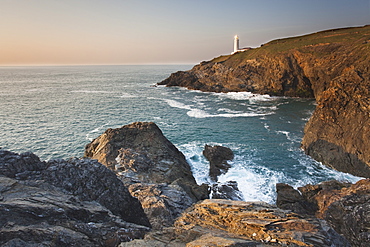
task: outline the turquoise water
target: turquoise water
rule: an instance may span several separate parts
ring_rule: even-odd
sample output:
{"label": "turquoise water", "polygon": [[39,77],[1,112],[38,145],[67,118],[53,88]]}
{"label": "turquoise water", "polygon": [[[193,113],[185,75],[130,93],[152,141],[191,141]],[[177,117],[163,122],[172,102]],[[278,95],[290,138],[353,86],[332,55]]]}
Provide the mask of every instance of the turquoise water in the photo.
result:
{"label": "turquoise water", "polygon": [[235,159],[231,163],[232,167],[227,174],[220,176],[219,182],[231,180],[237,181],[245,200],[261,200],[273,203],[275,196],[275,183],[280,182],[288,183],[296,187],[331,179],[358,181],[357,177],[328,169],[304,154],[300,147],[304,126],[315,108],[314,100],[276,97],[246,93],[207,93],[179,88],[153,87],[154,84],[166,78],[174,71],[191,69],[190,65],[150,66],[81,66],[59,67],[0,67],[0,147],[17,152],[32,151],[43,159],[78,157],[83,155],[85,145],[109,128],[116,128],[137,121],[153,121],[161,128],[165,136],[184,153],[192,167],[194,175],[198,183],[209,182],[207,160],[201,155],[205,144],[229,146],[235,153]]}

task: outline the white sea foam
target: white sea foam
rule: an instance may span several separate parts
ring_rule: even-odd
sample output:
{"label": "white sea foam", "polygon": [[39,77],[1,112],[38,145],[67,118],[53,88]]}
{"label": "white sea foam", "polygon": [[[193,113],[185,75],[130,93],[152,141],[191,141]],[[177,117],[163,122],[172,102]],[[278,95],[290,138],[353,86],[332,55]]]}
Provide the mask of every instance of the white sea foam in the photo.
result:
{"label": "white sea foam", "polygon": [[290,132],[286,131],[276,131],[276,133],[285,135],[286,136],[289,141],[290,139]]}
{"label": "white sea foam", "polygon": [[137,96],[131,94],[125,93],[121,93],[121,95],[117,97],[122,98],[136,98]]}
{"label": "white sea foam", "polygon": [[270,101],[274,99],[274,97],[267,95],[254,94],[250,92],[230,92],[226,93],[220,93],[219,96],[228,98],[230,99],[243,101],[244,100],[249,100],[251,104],[252,103],[263,101]]}
{"label": "white sea foam", "polygon": [[[170,106],[176,108],[188,110],[187,114],[189,117],[198,118],[203,118],[222,117],[226,118],[243,117],[247,117],[264,116],[274,114],[274,112],[272,111],[267,111],[268,108],[260,109],[259,110],[247,109],[251,112],[230,111],[227,113],[212,114],[202,109],[197,108],[192,105],[188,105],[172,99],[162,99]],[[222,111],[225,111],[226,108],[221,108]],[[264,112],[260,111],[262,110],[267,110]]]}
{"label": "white sea foam", "polygon": [[170,99],[164,99],[165,102],[170,106],[176,108],[183,109],[192,110],[192,109],[190,105],[186,105],[180,102]]}
{"label": "white sea foam", "polygon": [[94,129],[86,134],[86,139],[90,141],[93,141],[102,130],[106,128],[106,126],[110,124],[110,122],[107,123],[102,125]]}
{"label": "white sea foam", "polygon": [[197,183],[197,184],[201,184],[205,183],[210,184],[209,171],[209,167],[208,162],[204,156],[202,155],[202,151],[204,147],[204,144],[195,142],[191,142],[191,143],[184,144],[178,147],[180,150],[185,156],[187,160],[191,167],[193,175]]}
{"label": "white sea foam", "polygon": [[[250,155],[244,156],[237,155],[233,161],[229,162],[232,166],[226,174],[219,176],[218,182],[224,183],[228,181],[236,181],[245,201],[263,201],[273,203],[276,197],[275,188],[276,183],[283,182],[285,177],[283,173],[279,172],[275,172],[263,167],[257,166],[253,160],[253,149]],[[204,147],[204,144],[193,142],[179,146],[179,148],[185,155],[192,169],[193,174],[198,184],[206,183],[210,184],[212,183],[209,177],[209,164],[205,157],[201,154]],[[237,147],[231,147],[235,151],[240,149]],[[221,145],[216,143],[210,143],[210,145]]]}
{"label": "white sea foam", "polygon": [[242,193],[245,201],[264,201],[269,203],[273,203],[276,197],[275,189],[275,185],[283,180],[284,174],[278,172],[274,172],[266,168],[260,167],[253,165],[247,165],[239,163],[232,162],[231,165],[233,166],[227,173],[220,176],[218,180],[220,181],[218,182],[236,181],[239,189]]}

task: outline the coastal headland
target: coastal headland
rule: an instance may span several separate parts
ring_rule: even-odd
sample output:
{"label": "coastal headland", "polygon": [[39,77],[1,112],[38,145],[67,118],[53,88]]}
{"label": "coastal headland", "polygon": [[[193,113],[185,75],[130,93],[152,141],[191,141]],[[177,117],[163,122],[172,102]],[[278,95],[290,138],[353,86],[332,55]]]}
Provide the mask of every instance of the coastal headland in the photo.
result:
{"label": "coastal headland", "polygon": [[302,147],[308,155],[328,166],[340,171],[363,177],[370,178],[370,140],[369,136],[370,126],[370,36],[370,25],[367,26],[329,30],[302,36],[275,40],[254,49],[215,58],[210,61],[205,61],[195,66],[190,70],[173,73],[170,77],[159,83],[160,85],[185,87],[189,89],[222,93],[229,92],[241,92],[246,91],[259,94],[267,94],[277,96],[315,98],[317,105],[315,111],[305,127]]}

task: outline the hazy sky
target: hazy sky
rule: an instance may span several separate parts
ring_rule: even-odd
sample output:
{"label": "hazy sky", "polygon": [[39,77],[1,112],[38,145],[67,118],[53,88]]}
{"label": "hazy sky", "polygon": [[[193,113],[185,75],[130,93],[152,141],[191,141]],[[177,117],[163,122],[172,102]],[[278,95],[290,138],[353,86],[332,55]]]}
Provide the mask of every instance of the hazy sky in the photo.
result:
{"label": "hazy sky", "polygon": [[0,65],[89,64],[144,64],[195,63],[232,52],[234,35],[238,34],[240,38],[240,45],[256,47],[273,39],[309,33],[332,28],[370,24],[370,0],[13,0],[12,0],[0,0]]}

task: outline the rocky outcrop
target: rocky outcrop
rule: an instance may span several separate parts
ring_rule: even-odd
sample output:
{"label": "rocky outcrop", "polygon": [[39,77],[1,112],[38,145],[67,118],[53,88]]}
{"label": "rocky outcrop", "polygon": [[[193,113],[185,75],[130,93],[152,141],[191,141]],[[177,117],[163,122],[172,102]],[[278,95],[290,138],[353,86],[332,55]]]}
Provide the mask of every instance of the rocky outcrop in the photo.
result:
{"label": "rocky outcrop", "polygon": [[135,240],[131,242],[122,244],[121,246],[186,246],[218,246],[349,246],[345,239],[334,231],[322,220],[317,219],[313,217],[302,217],[297,214],[287,211],[282,210],[274,206],[261,202],[248,202],[214,199],[207,199],[194,205],[181,215],[176,221],[173,228],[169,228],[161,232],[152,232],[146,235],[145,240]]}
{"label": "rocky outcrop", "polygon": [[298,188],[299,192],[288,185],[280,184],[277,185],[277,204],[280,208],[292,210],[296,212],[314,215],[319,218],[325,219],[336,231],[344,236],[351,242],[352,246],[367,246],[370,241],[370,179],[364,179],[353,185],[336,181],[330,181],[315,185],[308,185]]}
{"label": "rocky outcrop", "polygon": [[196,183],[191,171],[190,167],[182,153],[164,136],[159,128],[153,123],[141,122],[137,122],[117,129],[109,129],[104,133],[86,146],[85,156],[97,160],[112,170],[115,171],[129,188],[131,194],[139,199],[154,228],[160,228],[171,225],[179,214],[198,200],[208,198],[208,185],[198,186]]}
{"label": "rocky outcrop", "polygon": [[41,162],[37,156],[31,153],[18,154],[0,149],[0,246],[116,246],[121,242],[143,237],[148,230],[149,222],[138,200],[132,197],[116,175],[98,162],[84,159],[58,160],[51,160],[47,162]]}
{"label": "rocky outcrop", "polygon": [[309,155],[325,164],[338,170],[351,173],[358,176],[370,177],[370,142],[368,136],[370,128],[370,91],[370,72],[369,68],[370,60],[370,25],[365,27],[330,30],[304,36],[277,40],[268,43],[259,48],[253,49],[228,56],[222,56],[207,62],[203,62],[188,71],[175,73],[159,84],[170,86],[180,86],[204,91],[221,92],[240,91],[281,96],[306,97],[316,97],[317,107],[312,117],[306,126],[302,146]]}
{"label": "rocky outcrop", "polygon": [[233,160],[234,156],[234,154],[230,148],[225,147],[216,145],[216,146],[205,145],[203,152],[203,154],[207,159],[210,163],[210,167],[209,174],[210,178],[214,181],[217,181],[218,176],[222,174],[226,173],[231,166],[226,161]]}
{"label": "rocky outcrop", "polygon": [[212,184],[211,189],[211,199],[227,199],[241,201],[243,200],[243,196],[240,190],[239,191],[238,185],[236,181],[228,181],[223,183],[219,182]]}

